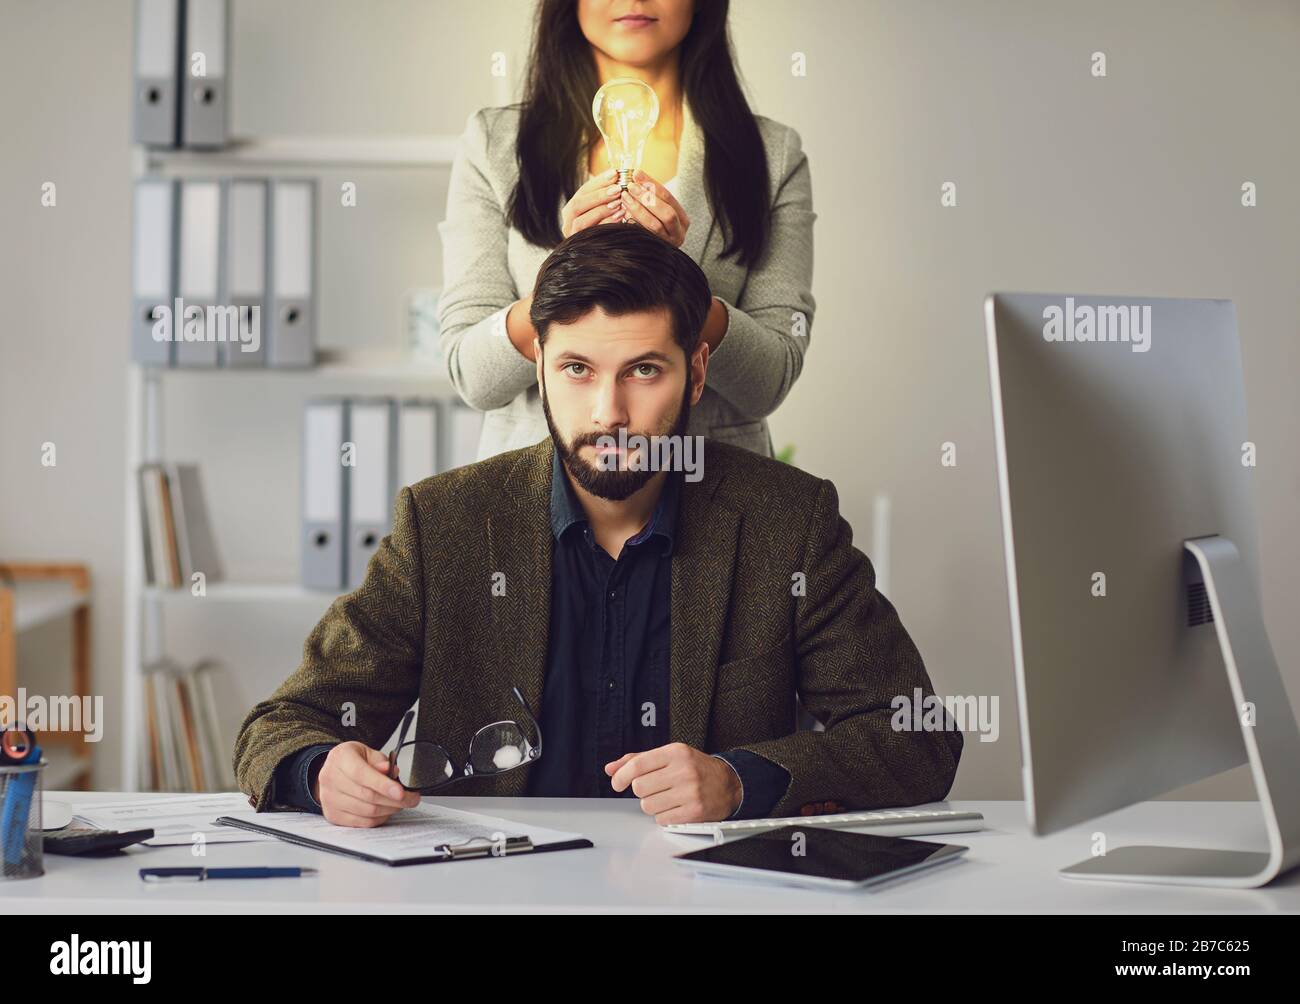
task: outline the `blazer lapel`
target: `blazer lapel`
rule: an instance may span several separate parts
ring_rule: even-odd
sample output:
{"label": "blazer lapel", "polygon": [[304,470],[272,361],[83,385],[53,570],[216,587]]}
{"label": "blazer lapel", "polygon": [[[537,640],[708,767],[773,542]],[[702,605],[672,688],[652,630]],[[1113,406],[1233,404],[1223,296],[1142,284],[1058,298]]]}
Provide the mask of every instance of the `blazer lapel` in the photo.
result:
{"label": "blazer lapel", "polygon": [[[738,513],[712,499],[719,479],[706,476],[701,482],[684,482],[672,568],[670,668],[670,739],[703,750],[706,744],[723,632],[732,592],[740,525]],[[705,465],[706,471],[717,471],[716,465]]]}
{"label": "blazer lapel", "polygon": [[[724,628],[732,592],[741,520],[736,512],[713,498],[721,477],[717,464],[706,464],[704,480],[683,483],[672,567],[669,740],[705,748]],[[553,544],[549,516],[549,495],[553,445],[549,438],[525,450],[501,487],[509,503],[486,516],[491,573],[503,572],[504,595],[492,595],[491,606],[497,675],[505,687],[518,686],[534,715],[540,715],[548,645]],[[529,772],[519,769],[497,778],[501,795],[523,795]]]}
{"label": "blazer lapel", "polygon": [[683,98],[683,125],[678,154],[677,176],[679,180],[677,198],[690,222],[681,250],[697,263],[701,263],[703,252],[715,223],[709,206],[704,180],[704,137],[690,111],[687,100]]}
{"label": "blazer lapel", "polygon": [[[510,503],[487,515],[490,584],[504,586],[504,593],[490,596],[497,675],[506,689],[517,685],[534,716],[540,716],[548,644],[552,566],[552,533],[549,517],[549,496],[553,445],[549,437],[525,451],[500,488]],[[523,795],[528,775],[527,769],[508,772],[497,779],[502,795]]]}

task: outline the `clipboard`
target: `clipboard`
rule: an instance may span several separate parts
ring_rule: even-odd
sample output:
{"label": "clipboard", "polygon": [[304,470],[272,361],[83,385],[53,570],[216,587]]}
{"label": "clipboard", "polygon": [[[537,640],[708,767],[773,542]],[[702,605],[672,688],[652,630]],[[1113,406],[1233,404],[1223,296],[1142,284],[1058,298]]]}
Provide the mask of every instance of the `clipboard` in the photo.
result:
{"label": "clipboard", "polygon": [[[393,867],[541,853],[594,847],[593,842],[585,837],[570,834],[570,839],[550,840],[536,843],[530,835],[518,834],[500,839],[477,838],[457,843],[444,842],[433,846],[432,852],[398,857],[373,854],[360,849],[294,832],[281,826],[233,816],[222,816],[213,821],[219,825],[233,827],[265,835],[311,849],[333,853]],[[471,816],[480,825],[505,824],[514,831],[528,829],[505,820],[442,809],[463,816]],[[271,813],[262,815],[293,817],[311,817],[313,824],[323,818],[313,813]],[[359,830],[343,834],[357,839],[355,835],[376,832],[371,830]],[[559,832],[538,828],[547,833]]]}

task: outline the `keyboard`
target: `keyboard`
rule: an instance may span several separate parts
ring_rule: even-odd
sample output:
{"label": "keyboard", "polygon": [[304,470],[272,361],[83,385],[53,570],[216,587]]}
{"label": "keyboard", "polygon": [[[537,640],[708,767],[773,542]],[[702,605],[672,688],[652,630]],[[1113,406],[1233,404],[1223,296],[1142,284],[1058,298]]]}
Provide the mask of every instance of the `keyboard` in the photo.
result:
{"label": "keyboard", "polygon": [[713,836],[715,843],[768,830],[790,825],[846,829],[858,832],[889,836],[910,836],[940,833],[954,833],[978,831],[984,829],[984,818],[980,812],[945,809],[900,809],[896,810],[879,810],[793,817],[670,824],[663,828],[672,833]]}

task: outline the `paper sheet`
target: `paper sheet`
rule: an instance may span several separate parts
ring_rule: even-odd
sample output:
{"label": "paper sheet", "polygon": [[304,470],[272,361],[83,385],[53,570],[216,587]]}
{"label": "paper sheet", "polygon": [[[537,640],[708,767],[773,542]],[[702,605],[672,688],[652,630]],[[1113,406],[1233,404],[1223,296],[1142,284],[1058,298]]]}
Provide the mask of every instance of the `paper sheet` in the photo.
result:
{"label": "paper sheet", "polygon": [[150,846],[183,845],[193,844],[195,833],[202,833],[207,843],[255,842],[275,839],[269,836],[217,825],[213,822],[218,816],[235,814],[247,809],[249,805],[247,795],[236,792],[153,796],[129,795],[102,802],[73,804],[74,817],[95,828],[125,831],[146,828],[154,828],[155,836],[144,843]]}
{"label": "paper sheet", "polygon": [[419,807],[399,810],[384,825],[373,828],[356,828],[334,825],[315,813],[257,813],[249,811],[225,813],[231,818],[271,827],[290,835],[311,839],[344,850],[362,853],[390,862],[431,855],[442,844],[458,845],[473,841],[491,842],[502,837],[528,836],[534,845],[581,839],[581,834],[559,831],[432,804],[422,803]]}

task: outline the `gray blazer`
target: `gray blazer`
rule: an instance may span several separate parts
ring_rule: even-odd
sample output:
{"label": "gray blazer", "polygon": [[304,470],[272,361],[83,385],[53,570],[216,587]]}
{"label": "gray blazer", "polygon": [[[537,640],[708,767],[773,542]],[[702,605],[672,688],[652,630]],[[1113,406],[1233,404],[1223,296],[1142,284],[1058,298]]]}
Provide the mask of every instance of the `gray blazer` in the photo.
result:
{"label": "gray blazer", "polygon": [[[816,304],[811,292],[814,220],[809,166],[796,130],[762,116],[756,116],[768,158],[772,221],[771,242],[761,261],[747,269],[718,256],[723,244],[721,231],[710,209],[703,180],[704,139],[688,109],[683,119],[677,176],[672,187],[691,222],[682,249],[704,270],[713,294],[725,304],[730,324],[724,339],[708,362],[705,388],[691,415],[687,433],[703,435],[770,456],[773,452],[766,419],[785,398],[800,373]],[[480,460],[548,437],[533,363],[521,356],[505,335],[505,316],[511,304],[532,291],[536,275],[549,250],[530,243],[505,220],[504,207],[518,177],[515,141],[520,110],[518,105],[485,108],[470,116],[451,171],[446,216],[439,228],[443,246],[444,279],[439,306],[441,343],[450,379],[466,403],[486,413],[478,453]]]}

